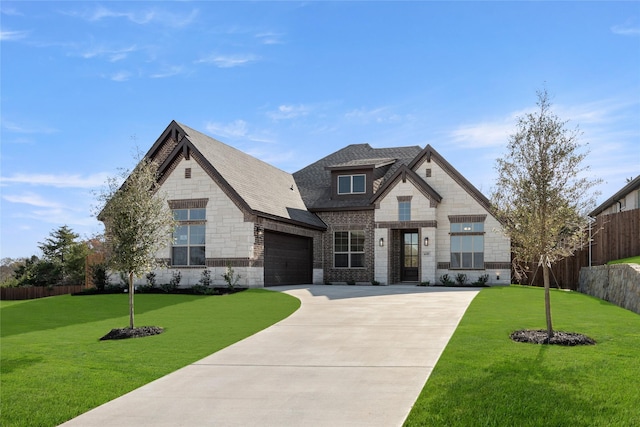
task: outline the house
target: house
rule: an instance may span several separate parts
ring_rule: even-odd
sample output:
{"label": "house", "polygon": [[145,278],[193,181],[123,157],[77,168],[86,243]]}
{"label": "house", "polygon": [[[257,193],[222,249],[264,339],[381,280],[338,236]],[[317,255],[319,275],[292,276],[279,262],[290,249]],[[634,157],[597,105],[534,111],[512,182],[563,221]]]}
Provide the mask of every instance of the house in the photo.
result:
{"label": "house", "polygon": [[500,223],[490,214],[489,201],[431,146],[421,147],[372,148],[367,144],[350,145],[292,174],[285,172],[173,120],[145,156],[160,164],[160,188],[179,222],[171,244],[159,256],[170,268],[156,271],[158,283],[168,282],[174,272],[181,272],[183,286],[197,283],[206,267],[217,284],[223,284],[222,275],[230,265],[241,277],[239,285],[257,287],[288,284],[365,283],[437,282],[444,273],[452,278],[463,272],[471,283],[486,274],[492,284],[510,284],[510,241],[500,231]]}
{"label": "house", "polygon": [[590,245],[588,249],[588,265],[601,265],[611,261],[640,255],[640,175],[629,181],[626,185],[588,214],[593,220],[590,226]]}
{"label": "house", "polygon": [[640,209],[640,174],[634,179],[630,180],[625,186],[591,212],[589,214],[590,217],[596,217],[602,215],[606,215],[636,209]]}

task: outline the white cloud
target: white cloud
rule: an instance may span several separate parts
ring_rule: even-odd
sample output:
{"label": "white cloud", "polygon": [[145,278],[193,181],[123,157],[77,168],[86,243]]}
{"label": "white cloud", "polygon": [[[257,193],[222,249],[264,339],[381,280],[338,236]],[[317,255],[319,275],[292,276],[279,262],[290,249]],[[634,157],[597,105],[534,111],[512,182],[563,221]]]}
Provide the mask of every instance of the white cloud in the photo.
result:
{"label": "white cloud", "polygon": [[509,120],[504,120],[495,122],[485,122],[473,124],[468,124],[462,125],[452,131],[448,135],[452,140],[456,144],[463,147],[477,148],[484,147],[489,147],[505,145],[509,136],[513,131],[515,121]]}
{"label": "white cloud", "polygon": [[249,63],[258,61],[260,58],[259,56],[252,54],[242,54],[224,55],[213,53],[194,62],[197,63],[201,63],[212,64],[220,68],[231,68],[245,65]]}
{"label": "white cloud", "polygon": [[213,122],[209,122],[205,125],[205,129],[209,132],[213,134],[219,135],[223,137],[234,137],[232,138],[245,137],[248,132],[248,125],[246,121],[238,119],[232,122],[226,124]]}
{"label": "white cloud", "polygon": [[86,176],[75,174],[63,174],[59,175],[47,174],[28,174],[20,173],[7,177],[0,177],[0,185],[5,186],[8,184],[24,184],[42,186],[47,186],[59,188],[94,188],[103,185],[107,180],[109,174],[103,173],[99,173]]}
{"label": "white cloud", "polygon": [[86,9],[83,11],[75,11],[65,12],[67,15],[81,18],[90,22],[97,22],[105,19],[118,18],[124,18],[133,23],[140,25],[144,25],[153,23],[175,28],[181,28],[186,26],[193,22],[199,13],[197,9],[193,9],[188,13],[175,13],[160,9],[154,9],[121,11],[100,5],[92,9]]}
{"label": "white cloud", "polygon": [[271,111],[266,113],[269,118],[276,120],[290,119],[308,115],[312,107],[300,104],[298,105],[280,105],[275,111]]}
{"label": "white cloud", "polygon": [[25,204],[38,207],[53,208],[60,208],[63,206],[59,203],[54,201],[50,201],[45,199],[40,195],[33,193],[29,192],[22,195],[3,195],[3,199],[7,201],[12,203]]}
{"label": "white cloud", "polygon": [[181,74],[184,72],[184,68],[181,66],[172,66],[167,68],[160,72],[156,73],[150,75],[151,78],[165,78],[170,77]]}
{"label": "white cloud", "polygon": [[0,13],[5,15],[12,16],[23,16],[23,13],[22,13],[15,8],[13,7],[8,7],[5,5],[1,5],[0,8]]}
{"label": "white cloud", "polygon": [[[563,121],[568,121],[566,128],[570,130],[576,127],[593,136],[603,132],[611,137],[614,131],[605,126],[620,119],[623,111],[638,103],[638,101],[627,101],[620,99],[605,99],[587,103],[572,105],[551,105],[551,112]],[[515,111],[502,118],[475,123],[463,124],[448,133],[453,142],[460,146],[473,148],[498,146],[505,145],[510,135],[517,131],[517,119],[531,113],[535,113],[537,108],[532,107],[524,110]],[[621,130],[615,130],[618,135]]]}
{"label": "white cloud", "polygon": [[1,122],[1,127],[6,130],[14,133],[31,134],[52,134],[58,131],[56,129],[45,126],[34,124],[26,123],[18,123],[13,121],[7,120],[3,118]]}
{"label": "white cloud", "polygon": [[10,41],[19,40],[25,38],[29,33],[29,31],[18,31],[0,30],[0,41]]}
{"label": "white cloud", "polygon": [[640,26],[631,20],[629,20],[623,24],[615,25],[611,27],[611,31],[615,34],[619,35],[632,36],[636,36],[640,35]]}
{"label": "white cloud", "polygon": [[93,47],[80,54],[83,58],[88,59],[99,57],[105,57],[111,62],[116,62],[127,58],[129,53],[137,51],[138,49],[135,44],[131,46],[117,49],[109,48],[103,46],[97,47]]}
{"label": "white cloud", "polygon": [[261,43],[266,45],[283,44],[282,38],[283,34],[271,32],[266,32],[264,33],[260,33],[255,36]]}
{"label": "white cloud", "polygon": [[131,76],[131,73],[126,71],[120,71],[109,76],[109,78],[113,81],[119,82],[123,82],[129,80]]}
{"label": "white cloud", "polygon": [[349,121],[353,121],[360,122],[364,124],[375,123],[397,123],[403,120],[402,116],[392,112],[390,107],[380,107],[372,109],[360,108],[349,111],[345,114],[345,118]]}

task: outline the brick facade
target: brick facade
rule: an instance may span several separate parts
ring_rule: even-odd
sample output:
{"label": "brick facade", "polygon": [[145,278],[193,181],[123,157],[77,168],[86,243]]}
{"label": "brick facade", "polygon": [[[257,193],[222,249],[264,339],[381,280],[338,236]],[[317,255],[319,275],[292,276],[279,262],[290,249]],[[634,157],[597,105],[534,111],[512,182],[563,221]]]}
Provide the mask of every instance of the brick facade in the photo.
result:
{"label": "brick facade", "polygon": [[[374,270],[375,260],[374,256],[375,242],[374,210],[360,210],[356,211],[319,212],[318,216],[329,226],[324,235],[322,246],[324,281],[327,283],[362,282],[370,283],[374,278]],[[358,231],[363,230],[365,234],[365,257],[364,268],[334,268],[334,232],[339,231]]]}

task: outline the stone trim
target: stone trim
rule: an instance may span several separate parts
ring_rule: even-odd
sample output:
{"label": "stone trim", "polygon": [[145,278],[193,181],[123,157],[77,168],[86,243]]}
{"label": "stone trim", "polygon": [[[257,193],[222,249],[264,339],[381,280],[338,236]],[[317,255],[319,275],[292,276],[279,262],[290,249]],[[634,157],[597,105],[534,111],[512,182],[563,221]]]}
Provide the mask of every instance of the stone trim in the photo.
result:
{"label": "stone trim", "polygon": [[511,268],[511,263],[509,262],[485,262],[484,265],[485,269],[490,270],[510,270]]}
{"label": "stone trim", "polygon": [[205,262],[206,267],[225,267],[229,266],[234,267],[264,267],[264,260],[257,260],[246,258],[207,258]]}
{"label": "stone trim", "polygon": [[409,202],[411,201],[413,196],[397,196],[398,203],[399,202]]}
{"label": "stone trim", "polygon": [[168,200],[169,207],[172,209],[199,209],[206,208],[207,204],[209,200],[208,198],[203,198],[199,199],[188,199]]}
{"label": "stone trim", "polygon": [[429,220],[427,221],[383,221],[375,223],[375,228],[382,229],[405,229],[428,228],[437,228],[437,220]]}
{"label": "stone trim", "polygon": [[[455,223],[478,222],[485,222],[487,215],[485,214],[480,214],[476,215],[450,215],[448,216],[450,224],[451,223]],[[469,234],[471,233],[466,233]]]}
{"label": "stone trim", "polygon": [[450,262],[437,262],[437,270],[511,270],[511,262],[484,262],[484,269],[460,268],[451,268]]}

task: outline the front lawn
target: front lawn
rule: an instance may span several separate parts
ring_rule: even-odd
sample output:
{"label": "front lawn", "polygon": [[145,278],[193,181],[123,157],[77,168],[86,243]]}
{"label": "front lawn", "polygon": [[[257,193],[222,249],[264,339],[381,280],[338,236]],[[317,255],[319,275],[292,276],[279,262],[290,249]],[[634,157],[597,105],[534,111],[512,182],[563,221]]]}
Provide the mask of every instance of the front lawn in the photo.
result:
{"label": "front lawn", "polygon": [[628,258],[610,261],[607,263],[608,265],[615,264],[631,263],[640,264],[640,255],[638,256]]}
{"label": "front lawn", "polygon": [[1,301],[1,384],[1,426],[55,426],[88,410],[191,363],[257,332],[288,316],[299,307],[299,300],[285,294],[263,290],[249,290],[237,294],[225,296],[203,296],[140,294],[135,296],[136,326],[160,326],[166,329],[162,334],[150,337],[121,340],[99,341],[110,329],[128,326],[128,298],[127,294],[84,296],[61,296],[28,301]]}
{"label": "front lawn", "polygon": [[555,330],[587,334],[598,343],[591,346],[567,347],[518,343],[509,340],[509,333],[519,329],[545,329],[543,288],[510,286],[484,289],[474,299],[432,373],[406,421],[405,426],[631,426],[640,425],[640,316],[604,301],[578,293],[552,290],[551,303]]}

